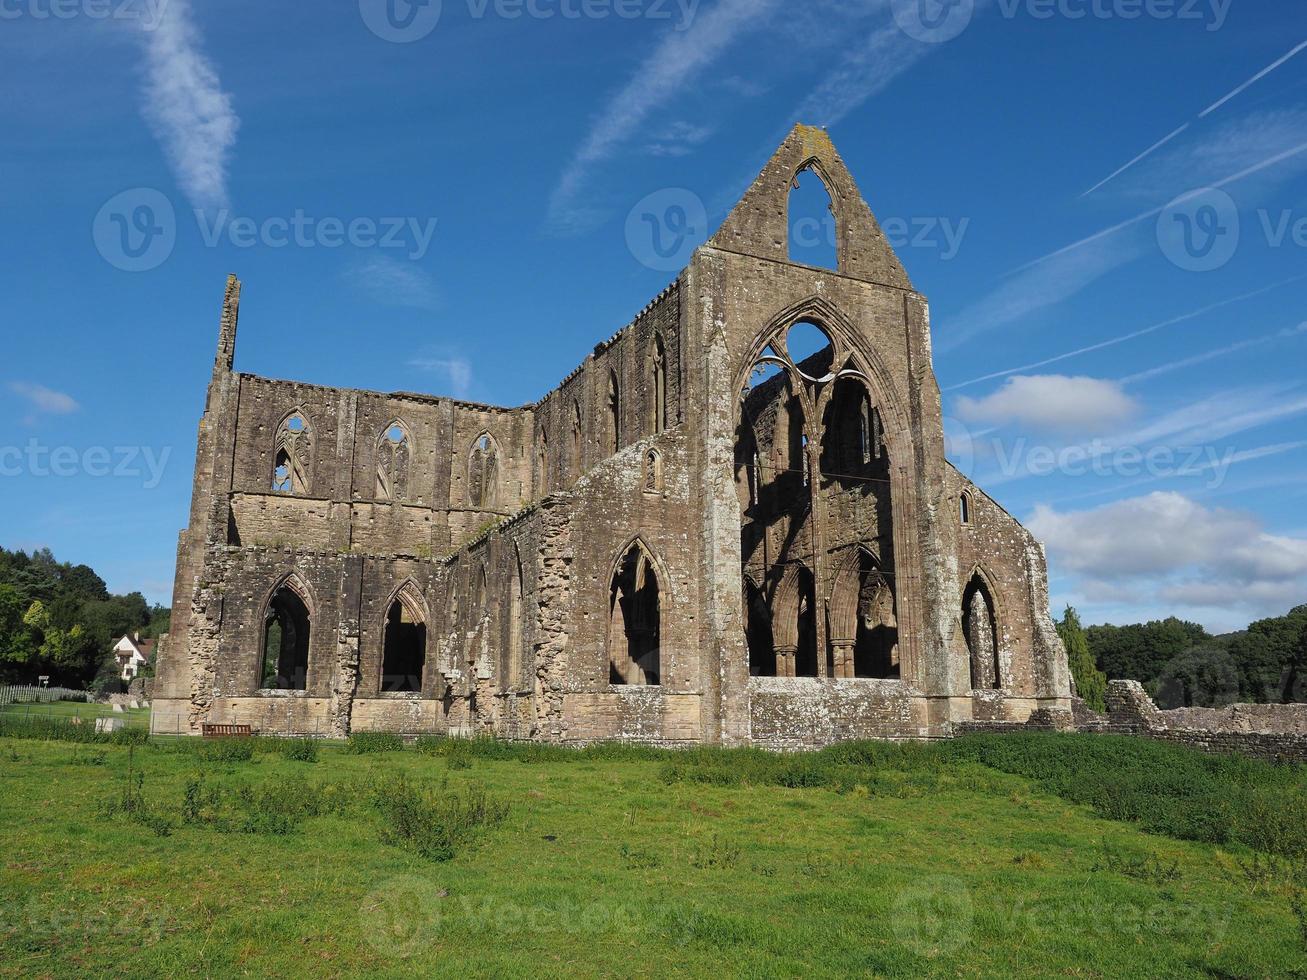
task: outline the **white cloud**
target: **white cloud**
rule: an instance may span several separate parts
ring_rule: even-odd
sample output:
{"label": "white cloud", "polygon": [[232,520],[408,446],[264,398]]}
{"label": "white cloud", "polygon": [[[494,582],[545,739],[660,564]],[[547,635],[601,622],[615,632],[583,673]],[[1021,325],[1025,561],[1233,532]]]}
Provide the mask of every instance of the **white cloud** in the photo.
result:
{"label": "white cloud", "polygon": [[1210,621],[1228,623],[1253,615],[1280,614],[1307,596],[1307,539],[1269,533],[1256,515],[1234,510],[1205,507],[1176,492],[1156,492],[1082,511],[1060,512],[1046,505],[1038,505],[1025,524],[1048,548],[1051,569],[1056,574],[1072,573],[1077,593],[1093,602],[1132,604],[1139,608],[1184,607],[1205,610]]}
{"label": "white cloud", "polygon": [[347,281],[370,295],[373,300],[383,305],[431,310],[439,304],[439,292],[428,275],[412,262],[385,256],[372,254],[344,274]]}
{"label": "white cloud", "polygon": [[472,378],[472,367],[466,359],[455,356],[424,356],[411,359],[409,365],[416,368],[433,373],[445,379],[454,395],[461,398],[466,396],[470,389]]}
{"label": "white cloud", "polygon": [[201,50],[199,33],[194,23],[189,0],[168,0],[154,28],[142,28],[141,35],[145,56],[144,113],[167,154],[184,193],[195,207],[222,207],[228,202],[227,171],[239,124],[229,93],[224,92],[216,70]]}
{"label": "white cloud", "polygon": [[1072,377],[1060,375],[1018,375],[1009,378],[999,390],[983,398],[960,397],[957,402],[957,414],[965,421],[999,425],[1014,422],[1038,428],[1080,433],[1104,432],[1128,420],[1138,411],[1139,405],[1117,382],[1089,377]]}
{"label": "white cloud", "polygon": [[17,381],[9,383],[8,387],[14,393],[25,399],[35,411],[46,414],[62,415],[76,412],[80,407],[77,401],[71,396],[36,383]]}
{"label": "white cloud", "polygon": [[688,30],[670,32],[634,72],[629,82],[609,100],[561,176],[551,196],[548,219],[556,231],[579,232],[603,219],[602,211],[577,203],[585,181],[593,167],[610,158],[624,142],[636,134],[652,112],[669,102],[690,86],[715,59],[742,35],[759,27],[779,5],[779,0],[719,0],[711,9],[698,15]]}

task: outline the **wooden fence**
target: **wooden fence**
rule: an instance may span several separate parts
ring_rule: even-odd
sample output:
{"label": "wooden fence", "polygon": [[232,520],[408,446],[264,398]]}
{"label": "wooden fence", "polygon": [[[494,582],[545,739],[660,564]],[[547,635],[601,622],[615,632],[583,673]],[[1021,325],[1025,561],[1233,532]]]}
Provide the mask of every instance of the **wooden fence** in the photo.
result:
{"label": "wooden fence", "polygon": [[59,701],[71,701],[86,702],[92,699],[88,692],[57,687],[16,686],[0,686],[0,707],[14,704],[51,703]]}

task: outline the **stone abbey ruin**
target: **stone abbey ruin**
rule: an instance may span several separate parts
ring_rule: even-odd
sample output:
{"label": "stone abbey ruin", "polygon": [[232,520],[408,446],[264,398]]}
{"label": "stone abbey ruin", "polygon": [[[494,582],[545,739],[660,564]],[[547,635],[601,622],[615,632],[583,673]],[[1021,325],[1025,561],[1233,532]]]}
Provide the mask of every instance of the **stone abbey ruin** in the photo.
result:
{"label": "stone abbey ruin", "polygon": [[[569,742],[617,739],[664,744],[720,743],[792,748],[862,737],[939,738],[966,725],[1071,716],[1072,688],[1065,653],[1049,618],[1044,551],[1022,526],[946,461],[927,310],[824,131],[797,126],[739,203],[675,281],[542,400],[514,409],[419,394],[335,389],[232,372],[241,284],[228,280],[215,366],[200,427],[190,526],[180,534],[171,638],[160,660],[153,701],[156,731],[198,732],[203,724],[245,724],[273,734],[444,733]],[[789,191],[804,171],[815,171],[829,192],[837,233],[838,271],[792,263],[786,241]]]}

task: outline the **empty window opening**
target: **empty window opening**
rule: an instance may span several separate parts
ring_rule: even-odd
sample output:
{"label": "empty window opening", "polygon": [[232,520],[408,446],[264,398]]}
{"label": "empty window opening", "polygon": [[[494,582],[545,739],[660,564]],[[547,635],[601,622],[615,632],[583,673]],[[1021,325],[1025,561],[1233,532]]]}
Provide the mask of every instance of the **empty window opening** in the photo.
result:
{"label": "empty window opening", "polygon": [[272,492],[295,495],[302,495],[309,492],[308,474],[311,468],[312,454],[312,437],[308,425],[301,414],[294,413],[284,421],[278,432],[274,450]]}
{"label": "empty window opening", "polygon": [[747,577],[744,582],[744,597],[746,624],[746,637],[749,659],[750,676],[775,676],[777,672],[777,660],[772,634],[771,619],[763,592]]}
{"label": "empty window opening", "polygon": [[973,690],[997,689],[1001,686],[998,658],[998,632],[993,598],[984,579],[977,573],[969,583],[963,595],[962,624],[970,658],[971,685]]}
{"label": "empty window opening", "polygon": [[265,689],[294,690],[307,690],[307,680],[310,631],[310,615],[306,604],[297,591],[288,585],[283,585],[272,596],[265,614],[263,636],[263,662],[260,686]]}
{"label": "empty window opening", "polygon": [[812,380],[823,380],[829,376],[833,367],[835,350],[833,343],[824,329],[810,320],[799,320],[788,328],[785,339],[786,352],[794,365],[805,378]]}
{"label": "empty window opening", "polygon": [[396,598],[388,610],[384,635],[381,686],[382,692],[418,692],[422,690],[426,653],[427,629],[421,615],[401,598]]}
{"label": "empty window opening", "polygon": [[816,605],[813,576],[805,566],[797,564],[786,569],[776,591],[772,620],[777,676],[787,677],[816,677],[818,673]]}
{"label": "empty window opening", "polygon": [[838,271],[838,233],[833,201],[826,185],[821,176],[811,169],[805,169],[795,177],[789,194],[788,211],[789,255],[790,262]]}
{"label": "empty window opening", "polygon": [[656,571],[647,553],[637,544],[628,551],[619,564],[613,579],[610,592],[609,668],[610,683],[617,685],[658,685],[660,680],[660,591]]}
{"label": "empty window opening", "polygon": [[896,606],[893,578],[882,570],[875,558],[866,549],[858,548],[856,555],[837,573],[830,598],[828,621],[828,672],[834,678],[898,678],[901,674]]}
{"label": "empty window opening", "polygon": [[470,506],[474,509],[490,510],[495,508],[497,493],[498,463],[495,443],[489,435],[483,433],[474,443],[469,459],[468,468],[468,496]]}
{"label": "empty window opening", "polygon": [[403,501],[408,499],[409,483],[410,445],[407,432],[402,424],[394,422],[384,431],[377,445],[376,499],[381,500]]}
{"label": "empty window opening", "polygon": [[863,384],[852,378],[840,378],[835,383],[831,399],[825,410],[821,450],[820,471],[824,478],[851,483],[865,477],[867,473],[866,468],[879,453],[873,448],[876,424],[868,393]]}
{"label": "empty window opening", "polygon": [[964,492],[960,495],[959,508],[960,523],[967,526],[971,521],[971,502],[969,493]]}

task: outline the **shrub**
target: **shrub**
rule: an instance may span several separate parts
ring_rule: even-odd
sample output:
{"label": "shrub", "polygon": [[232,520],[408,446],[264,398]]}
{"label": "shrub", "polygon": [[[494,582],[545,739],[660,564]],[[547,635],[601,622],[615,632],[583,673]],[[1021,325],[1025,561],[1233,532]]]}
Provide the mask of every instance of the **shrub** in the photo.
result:
{"label": "shrub", "polygon": [[312,763],[316,763],[318,759],[319,747],[317,740],[309,738],[297,738],[285,740],[277,748],[281,755],[290,760]]}
{"label": "shrub", "polygon": [[347,740],[346,751],[352,754],[367,754],[397,751],[402,751],[404,747],[403,741],[398,735],[390,733],[369,732],[351,734]]}

